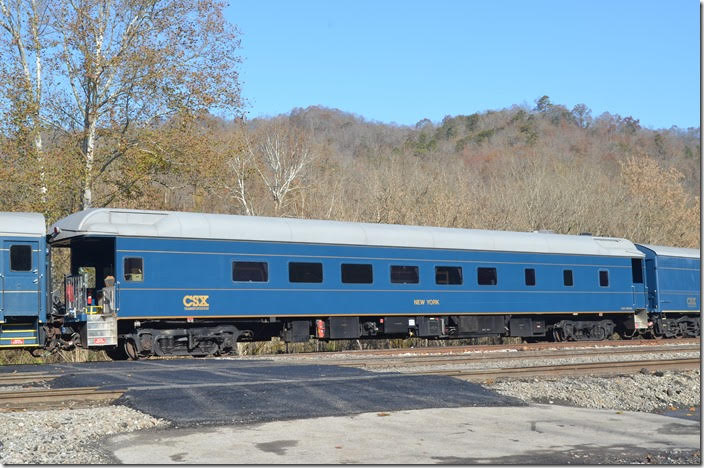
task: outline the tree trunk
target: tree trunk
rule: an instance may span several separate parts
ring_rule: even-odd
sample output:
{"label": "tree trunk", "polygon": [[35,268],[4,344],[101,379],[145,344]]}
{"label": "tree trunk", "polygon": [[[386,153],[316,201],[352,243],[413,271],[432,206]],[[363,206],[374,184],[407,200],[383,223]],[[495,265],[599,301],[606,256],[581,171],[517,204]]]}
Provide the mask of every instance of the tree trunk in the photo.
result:
{"label": "tree trunk", "polygon": [[[46,206],[48,189],[47,187],[44,163],[43,145],[41,133],[41,118],[40,118],[42,94],[42,55],[43,45],[40,39],[40,18],[38,5],[36,0],[32,0],[30,3],[32,13],[30,17],[30,26],[34,48],[35,70],[34,97],[34,110],[33,121],[34,143],[36,154],[37,168],[39,172],[40,190],[40,198],[43,211],[48,211]],[[31,87],[31,81],[27,72],[25,76]]]}
{"label": "tree trunk", "polygon": [[86,133],[83,140],[83,151],[85,158],[85,164],[84,185],[83,192],[82,209],[87,209],[92,207],[92,189],[93,177],[94,155],[95,144],[96,124],[96,120],[90,119],[87,126]]}
{"label": "tree trunk", "polygon": [[[40,129],[35,129],[34,143],[36,155],[37,168],[39,172],[40,190],[40,197],[42,205],[46,205],[48,188],[47,187],[45,169],[44,165],[43,144]],[[44,210],[47,207],[43,206]]]}

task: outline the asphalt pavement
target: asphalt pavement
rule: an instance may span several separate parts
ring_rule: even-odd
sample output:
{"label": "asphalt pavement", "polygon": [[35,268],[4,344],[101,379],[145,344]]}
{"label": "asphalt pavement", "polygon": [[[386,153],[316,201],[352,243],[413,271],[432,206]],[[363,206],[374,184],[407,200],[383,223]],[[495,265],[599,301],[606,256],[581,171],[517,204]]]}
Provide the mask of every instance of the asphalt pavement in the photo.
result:
{"label": "asphalt pavement", "polygon": [[218,359],[181,359],[65,364],[32,367],[33,371],[57,373],[61,376],[51,382],[53,388],[95,386],[104,389],[121,389],[126,391],[117,402],[159,418],[167,419],[178,427],[214,424],[249,423],[356,414],[368,412],[439,408],[521,406],[525,403],[484,388],[480,385],[444,376],[407,375],[394,373],[376,373],[350,367],[283,363],[263,360]]}

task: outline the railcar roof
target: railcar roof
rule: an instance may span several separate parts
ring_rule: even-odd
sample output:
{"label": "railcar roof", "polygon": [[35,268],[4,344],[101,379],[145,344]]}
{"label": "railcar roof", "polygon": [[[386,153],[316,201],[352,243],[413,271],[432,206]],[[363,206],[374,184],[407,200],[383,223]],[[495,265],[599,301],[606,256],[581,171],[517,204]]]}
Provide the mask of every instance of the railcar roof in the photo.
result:
{"label": "railcar roof", "polygon": [[0,235],[5,236],[21,236],[42,237],[46,235],[46,227],[44,215],[38,213],[18,212],[0,212]]}
{"label": "railcar roof", "polygon": [[644,244],[637,244],[653,251],[656,255],[663,256],[681,257],[688,258],[700,258],[700,249],[686,248],[665,246]]}
{"label": "railcar roof", "polygon": [[531,232],[514,232],[349,222],[180,212],[101,208],[81,211],[56,222],[51,229],[58,228],[59,232],[50,242],[54,243],[82,235],[110,235],[115,236],[235,240],[399,247],[526,252],[633,257],[644,257],[643,253],[636,249],[635,245],[626,239]]}

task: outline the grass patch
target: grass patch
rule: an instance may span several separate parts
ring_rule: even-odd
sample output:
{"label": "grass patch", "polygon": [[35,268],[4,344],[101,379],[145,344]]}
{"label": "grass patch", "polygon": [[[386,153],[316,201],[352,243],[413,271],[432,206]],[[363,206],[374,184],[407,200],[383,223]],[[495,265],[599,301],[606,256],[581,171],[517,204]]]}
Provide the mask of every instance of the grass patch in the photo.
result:
{"label": "grass patch", "polygon": [[404,349],[474,345],[505,344],[521,344],[521,338],[513,337],[480,337],[478,338],[452,339],[448,340],[419,338],[391,339],[373,339],[322,341],[312,339],[307,342],[299,343],[286,343],[277,338],[264,342],[244,342],[238,343],[238,355],[258,355],[294,353],[330,352],[358,350],[393,349]]}
{"label": "grass patch", "polygon": [[[275,337],[269,341],[249,342],[239,342],[235,354],[245,356],[303,353],[385,349],[406,349],[471,345],[504,344],[521,344],[521,338],[507,338],[487,337],[444,340],[419,338],[350,340],[321,341],[312,339],[303,343],[286,343]],[[60,351],[54,354],[44,355],[38,349],[36,358],[28,350],[14,349],[0,351],[0,366],[9,365],[35,365],[44,364],[107,361],[111,360],[104,351],[89,350],[77,348],[71,351]]]}
{"label": "grass patch", "polygon": [[38,356],[33,356],[28,350],[16,349],[4,350],[0,351],[0,365],[34,365],[73,362],[108,361],[110,360],[107,356],[104,351],[97,351],[78,348],[71,351],[60,351],[56,353],[47,355],[38,350],[34,351]]}

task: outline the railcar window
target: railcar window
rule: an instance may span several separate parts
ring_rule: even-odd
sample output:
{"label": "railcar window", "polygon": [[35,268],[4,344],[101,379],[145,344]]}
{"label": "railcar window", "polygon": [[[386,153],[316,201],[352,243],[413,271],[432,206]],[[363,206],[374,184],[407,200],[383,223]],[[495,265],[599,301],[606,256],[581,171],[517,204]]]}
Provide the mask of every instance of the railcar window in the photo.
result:
{"label": "railcar window", "polygon": [[496,268],[491,268],[479,267],[477,270],[477,280],[479,285],[497,285],[497,272]]}
{"label": "railcar window", "polygon": [[371,264],[341,264],[341,277],[342,283],[365,284],[371,284],[373,281],[373,272]]}
{"label": "railcar window", "polygon": [[30,271],[32,267],[32,254],[30,245],[12,245],[10,248],[10,267],[11,271]]}
{"label": "railcar window", "polygon": [[536,280],[535,269],[531,268],[528,268],[524,270],[525,274],[525,285],[530,286],[535,286],[536,284]]}
{"label": "railcar window", "polygon": [[414,284],[419,282],[419,270],[418,266],[404,266],[392,265],[390,270],[391,278],[391,283],[397,283]]}
{"label": "railcar window", "polygon": [[138,282],[142,282],[144,278],[143,267],[143,259],[138,257],[129,257],[124,259],[124,277],[126,281]]}
{"label": "railcar window", "polygon": [[600,270],[599,273],[599,283],[601,287],[608,287],[609,285],[609,272],[605,270]]}
{"label": "railcar window", "polygon": [[632,277],[633,283],[643,283],[643,272],[642,259],[638,258],[638,259],[631,259],[632,267]]}
{"label": "railcar window", "polygon": [[322,263],[297,262],[289,263],[289,281],[293,283],[322,283],[323,277]]}
{"label": "railcar window", "polygon": [[435,272],[436,284],[460,285],[463,283],[462,272],[462,267],[454,266],[435,266]]}
{"label": "railcar window", "polygon": [[268,282],[268,264],[265,262],[242,262],[234,261],[232,264],[232,275],[233,281],[248,282]]}
{"label": "railcar window", "polygon": [[563,270],[563,282],[564,286],[573,286],[574,282],[573,281],[573,271],[571,270]]}

